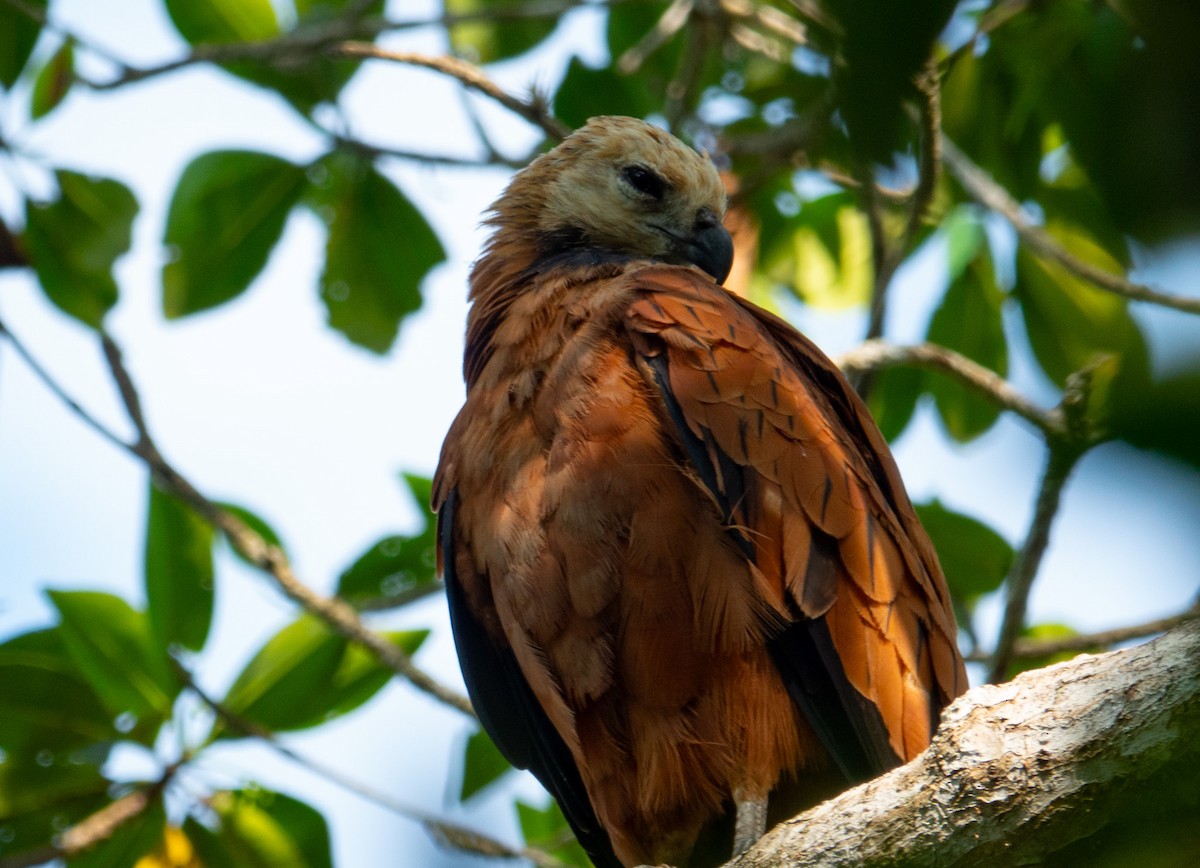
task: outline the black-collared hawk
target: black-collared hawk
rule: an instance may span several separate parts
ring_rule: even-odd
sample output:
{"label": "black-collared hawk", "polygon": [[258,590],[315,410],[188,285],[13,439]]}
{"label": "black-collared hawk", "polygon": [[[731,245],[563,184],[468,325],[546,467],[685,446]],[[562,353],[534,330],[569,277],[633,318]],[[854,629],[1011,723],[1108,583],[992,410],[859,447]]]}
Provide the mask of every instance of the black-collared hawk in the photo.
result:
{"label": "black-collared hawk", "polygon": [[464,679],[484,727],[513,765],[530,769],[553,795],[597,866],[720,863],[755,841],[767,825],[915,756],[928,745],[942,708],[967,687],[950,600],[935,554],[912,508],[889,450],[861,401],[828,357],[788,324],[722,288],[734,250],[722,222],[726,193],[711,161],[651,124],[629,118],[600,116],[519,173],[491,209],[493,234],[471,274],[465,359],[466,401],[446,438],[434,486],[443,572]]}

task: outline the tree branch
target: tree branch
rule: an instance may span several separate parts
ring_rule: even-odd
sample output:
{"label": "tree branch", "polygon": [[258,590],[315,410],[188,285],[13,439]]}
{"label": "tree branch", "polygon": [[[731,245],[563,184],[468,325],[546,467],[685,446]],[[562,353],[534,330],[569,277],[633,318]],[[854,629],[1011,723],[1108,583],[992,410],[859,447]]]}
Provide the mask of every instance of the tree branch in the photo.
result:
{"label": "tree branch", "polygon": [[102,346],[107,364],[126,411],[135,427],[138,439],[134,444],[127,443],[101,423],[66,393],[33,358],[1,320],[0,335],[6,337],[43,383],[81,419],[109,442],[145,463],[158,485],[184,501],[215,528],[221,531],[240,554],[271,578],[284,594],[327,623],[333,630],[367,649],[383,664],[435,699],[472,717],[476,716],[468,698],[438,682],[414,664],[409,656],[393,644],[366,627],[352,607],[340,598],[320,596],[296,577],[284,553],[235,516],[218,507],[167,462],[158,449],[147,428],[136,389],[122,360],[119,346],[107,335],[102,335]]}
{"label": "tree branch", "polygon": [[[728,864],[732,868],[887,865],[934,866],[1035,864],[1129,815],[1144,815],[1157,804],[1180,811],[1179,794],[1193,787],[1200,749],[1200,622],[1194,620],[1145,645],[1024,673],[1008,684],[976,687],[948,708],[931,747],[909,764],[853,789],[774,828],[749,851]],[[1085,864],[1067,858],[1061,864]]]}
{"label": "tree branch", "polygon": [[943,135],[941,139],[945,164],[971,197],[983,205],[1000,214],[1012,224],[1018,235],[1028,248],[1043,258],[1057,262],[1073,273],[1100,288],[1135,301],[1147,302],[1194,314],[1200,314],[1200,298],[1188,298],[1169,294],[1130,281],[1125,277],[1111,273],[1079,259],[1066,249],[1046,231],[1030,222],[1018,202],[983,170],[972,162],[955,144]]}
{"label": "tree branch", "polygon": [[1037,407],[995,372],[953,351],[935,344],[923,344],[907,346],[892,345],[882,340],[871,340],[839,356],[835,361],[844,370],[853,372],[872,371],[899,365],[909,365],[936,371],[948,375],[1004,409],[1014,413],[1032,424],[1047,436],[1062,436],[1065,431],[1061,413],[1057,410],[1045,410]]}
{"label": "tree branch", "polygon": [[[1138,624],[1091,633],[1043,639],[1020,638],[1014,643],[1011,654],[1013,660],[1049,657],[1058,654],[1074,651],[1094,652],[1120,643],[1148,637],[1163,633],[1181,624],[1200,618],[1200,601],[1184,611],[1174,615]],[[967,656],[968,662],[984,663],[989,661],[990,655],[981,651]]]}
{"label": "tree branch", "polygon": [[560,141],[571,133],[570,128],[552,116],[544,100],[538,99],[522,100],[508,93],[494,83],[477,67],[461,59],[449,56],[433,56],[410,52],[397,52],[381,48],[372,43],[356,42],[340,42],[325,49],[330,56],[360,59],[378,59],[432,70],[453,77],[465,86],[494,100],[534,125],[539,127],[553,140]]}
{"label": "tree branch", "polygon": [[269,575],[284,594],[324,621],[335,631],[367,649],[386,666],[435,699],[472,717],[474,712],[468,699],[438,682],[414,664],[406,653],[365,626],[353,608],[340,598],[319,595],[296,577],[284,553],[235,516],[219,507],[207,498],[165,460],[150,435],[140,409],[140,400],[122,360],[120,350],[110,336],[103,334],[102,341],[106,360],[127,412],[138,433],[138,442],[127,448],[145,462],[158,484],[185,502],[214,527],[220,530],[238,552],[261,571]]}
{"label": "tree branch", "polygon": [[1048,544],[1051,527],[1058,513],[1063,488],[1071,472],[1085,452],[1099,439],[1090,428],[1086,416],[1093,374],[1098,361],[1071,375],[1068,379],[1059,410],[1063,425],[1061,431],[1047,436],[1048,456],[1033,515],[1025,541],[1015,559],[1006,582],[1006,605],[1003,619],[989,669],[989,681],[999,681],[1005,678],[1011,661],[1013,648],[1024,627],[1028,598]]}
{"label": "tree branch", "polygon": [[191,672],[177,661],[172,660],[175,671],[183,683],[231,729],[240,734],[258,739],[284,758],[374,804],[423,826],[432,837],[453,847],[477,855],[510,859],[524,858],[540,868],[562,868],[563,863],[549,854],[535,848],[513,847],[467,827],[441,820],[351,778],[336,768],[300,754],[279,740],[274,732],[231,711],[197,685]]}

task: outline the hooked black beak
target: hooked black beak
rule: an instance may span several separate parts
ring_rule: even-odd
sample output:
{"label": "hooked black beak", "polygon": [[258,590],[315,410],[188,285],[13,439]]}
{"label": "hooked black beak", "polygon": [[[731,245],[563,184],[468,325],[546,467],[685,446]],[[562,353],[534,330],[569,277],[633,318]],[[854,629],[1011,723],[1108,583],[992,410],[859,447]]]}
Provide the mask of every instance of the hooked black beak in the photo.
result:
{"label": "hooked black beak", "polygon": [[714,213],[705,208],[700,214],[690,236],[681,240],[683,249],[679,251],[685,259],[711,275],[718,284],[723,283],[730,271],[732,265],[734,250],[731,236]]}

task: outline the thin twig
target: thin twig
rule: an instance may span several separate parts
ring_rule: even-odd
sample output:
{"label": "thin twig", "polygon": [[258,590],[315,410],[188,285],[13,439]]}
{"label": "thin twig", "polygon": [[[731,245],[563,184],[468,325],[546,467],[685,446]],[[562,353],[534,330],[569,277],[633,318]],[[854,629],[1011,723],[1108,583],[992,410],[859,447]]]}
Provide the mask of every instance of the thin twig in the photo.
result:
{"label": "thin twig", "polygon": [[868,341],[837,357],[836,362],[844,370],[850,372],[867,372],[900,365],[919,367],[947,374],[1002,408],[1018,415],[1049,436],[1060,436],[1065,433],[1064,422],[1060,411],[1042,409],[1030,401],[997,373],[958,353],[936,344],[894,345],[881,339]]}
{"label": "thin twig", "polygon": [[105,334],[102,339],[108,366],[128,414],[138,433],[138,441],[127,448],[144,461],[160,486],[182,499],[213,526],[223,532],[233,547],[252,564],[272,577],[284,594],[324,621],[337,632],[372,652],[383,664],[432,697],[470,716],[475,715],[468,699],[438,682],[413,664],[411,657],[386,639],[365,626],[353,608],[340,598],[319,595],[296,577],[284,553],[235,516],[219,507],[202,494],[164,459],[148,430],[140,409],[140,400],[115,342]]}
{"label": "thin twig", "polygon": [[989,682],[997,682],[1005,679],[1017,641],[1025,624],[1029,596],[1049,542],[1051,529],[1059,510],[1063,488],[1072,471],[1089,447],[1095,444],[1103,436],[1091,430],[1087,418],[1087,406],[1091,391],[1093,374],[1102,360],[1098,358],[1094,363],[1069,376],[1060,406],[1062,429],[1057,435],[1047,436],[1048,456],[1032,518],[1023,544],[1015,559],[1005,583],[1006,601],[1003,619],[989,666]]}
{"label": "thin twig", "polygon": [[155,803],[180,767],[176,764],[167,767],[157,780],[138,787],[125,795],[115,799],[65,830],[50,844],[0,859],[0,868],[29,868],[59,859],[70,859],[78,856],[109,839],[122,827],[140,816]]}
{"label": "thin twig", "polygon": [[324,621],[337,632],[372,652],[383,664],[435,699],[472,717],[474,712],[468,699],[438,682],[414,664],[409,656],[396,646],[365,626],[354,609],[342,599],[320,596],[296,577],[284,553],[235,516],[223,510],[207,498],[165,460],[149,433],[141,409],[138,394],[115,342],[105,334],[102,339],[104,355],[126,411],[135,426],[138,440],[128,444],[78,404],[35,360],[11,331],[0,320],[0,335],[8,340],[47,388],[83,421],[110,443],[140,459],[149,469],[158,484],[186,502],[211,525],[223,532],[230,543],[242,556],[272,578],[284,594]]}
{"label": "thin twig", "polygon": [[920,229],[936,190],[942,161],[941,138],[940,80],[936,62],[931,58],[916,79],[916,86],[921,98],[917,112],[920,146],[917,184],[913,193],[903,241],[900,250],[905,251],[910,249]]}
{"label": "thin twig", "polygon": [[101,422],[66,392],[27,349],[18,337],[8,329],[0,319],[0,337],[6,338],[27,366],[49,391],[70,409],[76,416],[101,437],[117,447],[128,451],[132,448],[118,435]]}
{"label": "thin twig", "polygon": [[988,682],[1004,681],[1013,656],[1013,648],[1024,626],[1029,596],[1048,544],[1052,526],[1059,509],[1063,487],[1082,453],[1063,444],[1051,443],[1046,466],[1040,485],[1034,513],[1024,544],[1018,553],[1006,582],[1006,603],[1003,621],[995,648],[990,659]]}
{"label": "thin twig", "polygon": [[[1138,624],[1085,634],[1043,639],[1022,638],[1015,641],[1011,654],[1013,660],[1045,657],[1073,651],[1094,651],[1108,648],[1114,645],[1163,633],[1183,623],[1200,618],[1200,605],[1195,605],[1178,614]],[[968,662],[981,663],[990,661],[990,655],[980,650],[968,656]]]}
{"label": "thin twig", "polygon": [[801,46],[808,43],[807,31],[804,24],[776,8],[757,4],[747,0],[720,0],[719,4],[722,11],[732,18],[753,23],[773,36],[783,39],[795,46]]}
{"label": "thin twig", "polygon": [[634,45],[621,54],[615,65],[618,72],[625,75],[629,75],[639,70],[648,57],[660,48],[684,27],[692,11],[694,0],[673,0],[653,27]]}
{"label": "thin twig", "polygon": [[982,169],[971,161],[955,144],[943,135],[942,144],[944,162],[970,196],[984,206],[999,213],[1012,224],[1021,240],[1029,249],[1043,258],[1057,262],[1073,273],[1099,288],[1135,301],[1147,302],[1193,314],[1200,314],[1200,298],[1183,297],[1162,292],[1129,280],[1124,276],[1112,273],[1080,259],[1066,249],[1044,229],[1033,224],[1023,211],[1020,204]]}
{"label": "thin twig", "polygon": [[498,102],[519,116],[539,127],[551,138],[557,141],[566,137],[571,131],[565,124],[550,115],[543,101],[522,100],[506,92],[489,79],[480,68],[458,58],[447,56],[434,56],[411,52],[397,52],[381,48],[371,43],[355,42],[340,42],[328,47],[327,53],[335,57],[366,59],[376,59],[429,69],[453,77],[464,85]]}
{"label": "thin twig", "polygon": [[339,769],[299,753],[282,742],[271,730],[245,718],[229,709],[199,686],[191,672],[172,658],[173,668],[186,686],[217,715],[219,719],[234,731],[260,740],[277,753],[312,773],[345,789],[352,793],[393,813],[419,823],[436,839],[447,842],[459,849],[479,855],[513,859],[524,858],[542,868],[561,868],[562,863],[549,854],[535,848],[513,847],[468,828],[436,818],[417,808],[406,804],[345,774]]}

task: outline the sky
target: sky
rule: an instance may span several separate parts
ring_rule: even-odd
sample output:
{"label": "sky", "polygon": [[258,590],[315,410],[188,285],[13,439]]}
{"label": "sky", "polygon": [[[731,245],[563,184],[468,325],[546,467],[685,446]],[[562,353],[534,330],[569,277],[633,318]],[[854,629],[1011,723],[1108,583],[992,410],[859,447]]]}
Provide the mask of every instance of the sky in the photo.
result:
{"label": "sky", "polygon": [[[3,105],[0,129],[47,164],[117,178],[132,187],[141,205],[132,251],[116,265],[122,297],[108,321],[142,394],[151,430],[168,458],[207,495],[246,506],[268,519],[283,538],[298,575],[321,592],[330,592],[340,571],[383,534],[412,530],[418,516],[398,473],[432,474],[442,438],[463,398],[460,371],[467,271],[485,236],[477,220],[509,178],[501,169],[458,170],[390,161],[385,169],[430,218],[449,255],[424,284],[425,307],[406,321],[395,349],[382,359],[352,346],[326,326],[316,287],[324,240],[319,222],[306,212],[294,214],[267,268],[243,298],[210,312],[167,323],[160,307],[161,237],[170,190],[189,159],[215,148],[253,148],[303,161],[320,153],[322,144],[281,101],[212,69],[196,68],[106,94],[75,93],[47,120],[29,127],[23,105]],[[0,639],[51,623],[45,588],[93,588],[117,593],[140,606],[146,479],[142,467],[88,430],[0,342]],[[1095,630],[1174,613],[1195,593],[1200,551],[1193,530],[1200,515],[1200,478],[1191,471],[1112,445],[1087,456],[1071,483],[1032,602],[1032,617]],[[463,810],[454,805],[455,770],[470,724],[395,681],[367,707],[314,733],[289,737],[288,744],[429,813],[460,819],[516,842],[509,789],[487,792]],[[1029,519],[1044,455],[1033,432],[1009,417],[969,447],[948,446],[926,406],[895,449],[914,500],[933,497],[984,520],[1017,543]],[[476,865],[476,860],[436,848],[417,827],[257,747],[222,748],[195,773],[198,785],[229,786],[251,778],[311,801],[329,816],[337,864]],[[431,72],[373,64],[353,80],[343,99],[355,136],[392,146],[472,156],[479,153],[457,87]],[[93,335],[50,306],[27,273],[1,272],[0,314],[62,386],[115,430],[129,434]],[[267,581],[222,552],[218,561],[218,608],[199,680],[218,695],[263,642],[296,614]],[[185,50],[155,0],[55,0],[53,18],[140,66],[168,59]],[[549,49],[490,70],[498,82],[516,93],[555,82],[571,53],[602,60],[595,12],[569,16]],[[894,289],[889,337],[915,341],[940,295],[937,245],[902,270]],[[418,662],[445,682],[461,686],[442,600],[437,598],[371,622],[381,628],[430,627],[435,631]],[[1200,258],[1194,246],[1139,256],[1146,276],[1178,290],[1200,285]],[[861,316],[819,314],[796,307],[787,313],[832,354],[852,346],[863,329]],[[506,154],[524,154],[538,141],[534,131],[491,104],[474,102]],[[1195,346],[1196,326],[1177,314],[1138,310],[1138,318],[1162,347]],[[37,164],[0,162],[0,211],[15,216],[14,182],[36,193],[50,189]],[[1011,379],[1045,405],[1054,399],[1047,383],[1018,353]],[[389,35],[385,46],[440,54],[446,46],[435,31]],[[391,13],[417,19],[437,12],[433,2],[391,3]],[[144,758],[129,753],[117,759],[131,775],[144,766]],[[985,606],[985,636],[994,632],[997,606]],[[540,797],[531,779],[513,783],[528,798]],[[1174,351],[1164,350],[1155,361],[1168,367]]]}

